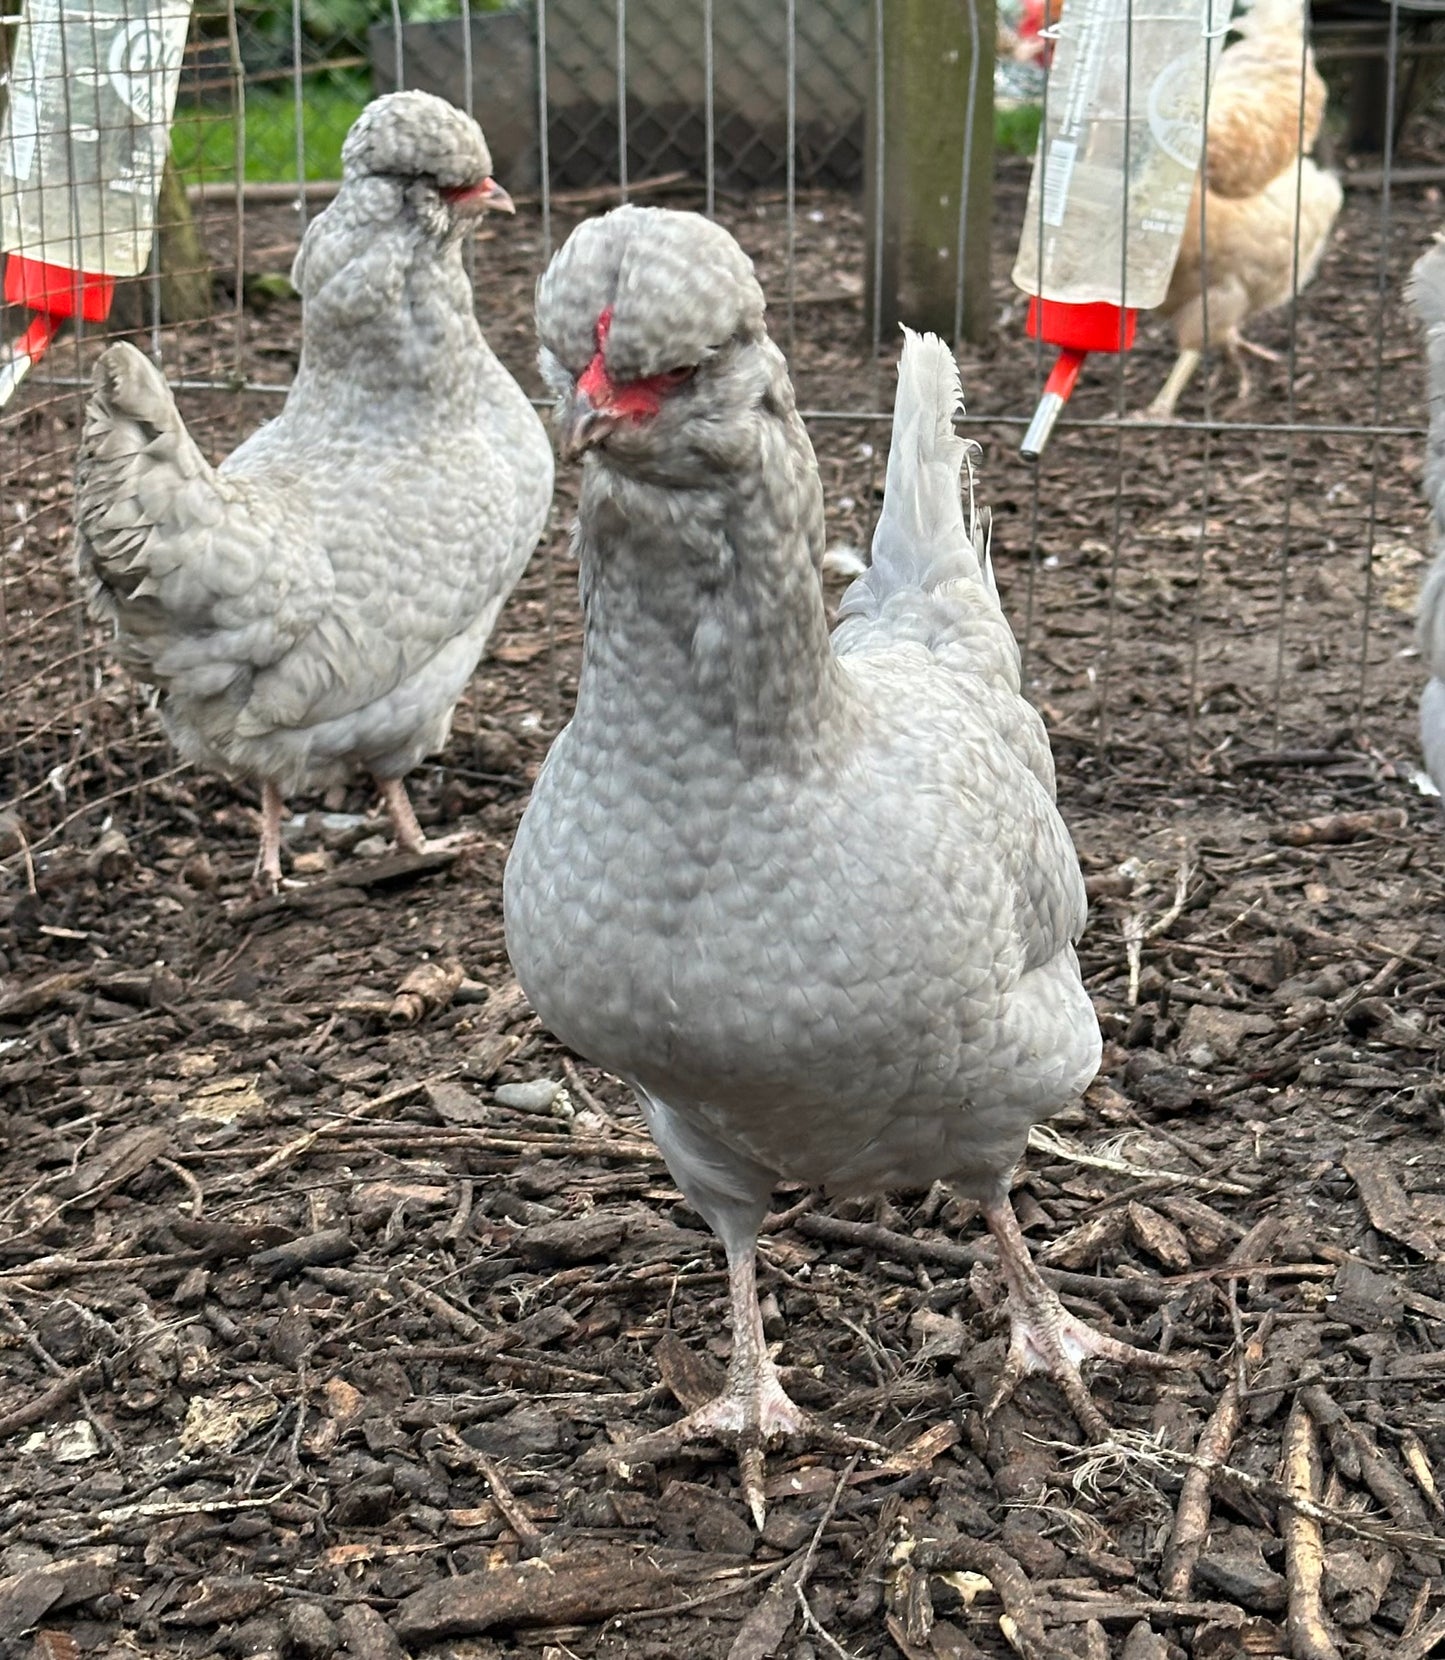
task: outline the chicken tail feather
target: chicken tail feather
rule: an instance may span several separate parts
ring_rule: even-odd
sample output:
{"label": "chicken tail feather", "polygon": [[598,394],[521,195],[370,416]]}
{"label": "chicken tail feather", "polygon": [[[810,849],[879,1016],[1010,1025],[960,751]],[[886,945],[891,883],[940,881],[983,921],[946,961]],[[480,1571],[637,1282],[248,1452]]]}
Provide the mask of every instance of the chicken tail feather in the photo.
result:
{"label": "chicken tail feather", "polygon": [[[906,642],[925,645],[951,672],[992,673],[1017,686],[1018,650],[999,603],[990,556],[988,521],[976,505],[969,444],[955,430],[954,417],[963,400],[955,357],[942,339],[905,329],[883,506],[874,537],[870,566],[844,591],[833,641],[836,654],[888,648]],[[967,506],[960,489],[967,484]]]}
{"label": "chicken tail feather", "polygon": [[109,615],[117,604],[143,596],[147,582],[167,574],[153,569],[153,534],[162,511],[169,522],[190,496],[190,510],[199,523],[213,517],[215,475],[185,427],[163,374],[129,343],[111,345],[97,363],[76,464],[76,516],[79,568],[92,580],[91,609]]}
{"label": "chicken tail feather", "polygon": [[[910,589],[930,590],[964,576],[993,587],[986,553],[979,553],[978,524],[967,445],[954,428],[954,415],[962,406],[961,382],[955,358],[942,338],[905,329],[883,506],[872,543],[871,566],[846,592],[839,615],[872,614],[891,594]],[[959,485],[966,472],[969,502],[966,522]]]}

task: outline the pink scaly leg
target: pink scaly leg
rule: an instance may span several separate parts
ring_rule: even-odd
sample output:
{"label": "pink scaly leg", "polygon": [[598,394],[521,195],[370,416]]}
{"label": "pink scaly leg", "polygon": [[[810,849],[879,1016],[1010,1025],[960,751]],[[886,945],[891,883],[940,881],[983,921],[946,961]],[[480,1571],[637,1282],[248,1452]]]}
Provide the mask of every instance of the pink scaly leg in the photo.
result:
{"label": "pink scaly leg", "polygon": [[405,852],[415,854],[450,850],[472,844],[477,838],[469,832],[457,832],[442,838],[428,838],[418,821],[403,780],[378,778],[377,782],[383,804],[392,819],[397,845]]}
{"label": "pink scaly leg", "polygon": [[253,870],[253,881],[259,880],[271,893],[275,893],[281,884],[280,844],[281,840],[281,822],[284,810],[284,803],[280,790],[274,782],[266,781],[262,784],[261,796],[262,804],[260,842],[256,864]]}
{"label": "pink scaly leg", "polygon": [[391,817],[398,846],[408,853],[419,853],[427,850],[427,839],[418,821],[403,779],[377,779],[383,804]]}

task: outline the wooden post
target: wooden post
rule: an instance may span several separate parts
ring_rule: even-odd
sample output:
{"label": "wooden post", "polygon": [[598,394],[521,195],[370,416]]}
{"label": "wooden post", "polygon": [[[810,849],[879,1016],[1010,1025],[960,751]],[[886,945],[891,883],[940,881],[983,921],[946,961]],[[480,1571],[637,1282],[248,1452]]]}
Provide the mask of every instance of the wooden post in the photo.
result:
{"label": "wooden post", "polygon": [[[167,157],[156,212],[159,276],[159,314],[161,323],[205,320],[212,312],[212,268],[183,183],[172,158]],[[150,295],[151,276],[144,275],[118,283],[111,313],[111,328],[119,330],[139,330],[150,326],[153,313]]]}
{"label": "wooden post", "polygon": [[[870,330],[876,317],[887,340],[902,321],[954,341],[957,334],[977,343],[989,337],[993,312],[989,286],[993,193],[993,88],[996,0],[882,0],[882,40],[875,39],[867,140],[867,218],[866,317]],[[977,54],[971,148],[968,144],[969,81]],[[960,212],[963,217],[963,307],[958,317]],[[967,203],[960,200],[967,146],[970,177]]]}

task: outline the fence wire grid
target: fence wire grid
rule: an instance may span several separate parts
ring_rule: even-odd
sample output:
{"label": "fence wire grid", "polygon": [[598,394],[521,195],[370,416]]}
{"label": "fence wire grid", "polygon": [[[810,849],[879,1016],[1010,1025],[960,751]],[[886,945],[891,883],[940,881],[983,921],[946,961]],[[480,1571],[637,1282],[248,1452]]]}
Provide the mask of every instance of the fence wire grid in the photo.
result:
{"label": "fence wire grid", "polygon": [[[71,468],[93,358],[108,338],[136,337],[165,368],[197,440],[216,461],[275,410],[296,361],[300,311],[285,276],[308,218],[326,202],[346,130],[370,95],[423,84],[478,116],[520,212],[516,224],[485,227],[474,250],[481,321],[496,350],[535,394],[529,310],[535,277],[578,218],[631,198],[696,207],[725,221],[756,260],[820,458],[834,544],[865,545],[880,501],[896,343],[868,268],[885,244],[885,192],[862,193],[870,167],[885,175],[887,55],[897,34],[890,0],[545,0],[495,11],[450,0],[283,0],[251,5],[198,6],[190,21],[154,244],[144,273],[120,284],[108,320],[71,326],[0,413],[0,798],[30,848],[92,836],[109,815],[142,825],[155,792],[184,801],[183,776],[146,691],[131,684],[85,617],[71,567]],[[1331,133],[1346,201],[1319,273],[1298,299],[1246,327],[1276,352],[1248,404],[1233,406],[1205,325],[1205,367],[1172,421],[1134,419],[1174,352],[1169,328],[1144,317],[1136,351],[1096,361],[1041,463],[1027,466],[1016,453],[1053,356],[1022,332],[1023,297],[1006,280],[1024,217],[1029,158],[964,148],[952,164],[962,204],[986,170],[995,190],[989,286],[996,326],[984,343],[957,342],[1002,591],[1027,660],[1028,688],[1076,765],[1132,749],[1183,767],[1248,765],[1281,754],[1410,765],[1411,609],[1430,545],[1417,477],[1423,430],[1423,356],[1401,298],[1403,276],[1434,230],[1445,159],[1432,15],[1391,0],[1373,26],[1317,14],[1315,53],[1330,75]],[[547,687],[534,719],[554,727],[568,699],[572,570],[554,533],[502,618],[497,651],[520,664],[544,638]],[[487,715],[469,694],[442,769],[485,768]],[[1379,155],[1345,155],[1360,120],[1359,76],[1376,88]],[[965,0],[982,72],[991,76],[996,21],[987,0]],[[970,255],[963,212],[946,256],[962,322]],[[15,341],[29,315],[5,305],[0,336]],[[0,16],[2,64],[18,14]],[[68,97],[82,84],[61,65]]]}

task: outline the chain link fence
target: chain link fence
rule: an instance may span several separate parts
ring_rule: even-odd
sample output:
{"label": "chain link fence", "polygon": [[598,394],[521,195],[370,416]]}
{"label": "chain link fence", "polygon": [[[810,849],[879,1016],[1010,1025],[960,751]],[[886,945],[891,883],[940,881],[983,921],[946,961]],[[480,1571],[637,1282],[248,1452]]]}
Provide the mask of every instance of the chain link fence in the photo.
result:
{"label": "chain link fence", "polygon": [[[190,21],[152,269],[119,287],[109,319],[72,326],[0,414],[0,800],[31,846],[86,833],[113,811],[143,823],[149,801],[182,775],[148,696],[117,668],[83,615],[70,567],[70,473],[91,363],[102,340],[128,332],[161,358],[199,443],[216,459],[275,409],[295,365],[296,313],[285,275],[306,220],[339,173],[341,140],[368,97],[399,85],[427,87],[482,116],[500,176],[524,202],[504,277],[517,320],[512,356],[525,366],[531,284],[565,227],[552,221],[649,190],[686,189],[685,204],[730,211],[756,252],[824,466],[836,540],[863,542],[876,512],[890,396],[887,342],[863,307],[865,133],[885,0],[542,0],[492,11],[447,0],[292,0],[219,6],[204,0]],[[1422,237],[1418,213],[1402,239],[1391,185],[1401,107],[1393,90],[1383,156],[1363,169],[1333,278],[1352,296],[1329,333],[1308,301],[1270,336],[1289,361],[1288,390],[1237,416],[1212,395],[1156,443],[1119,422],[1146,370],[1121,361],[1087,398],[1044,467],[1024,469],[1011,454],[1047,365],[1019,337],[1019,300],[1003,301],[997,342],[965,365],[971,423],[995,438],[982,484],[1012,569],[1009,598],[1040,700],[1088,683],[1096,737],[1139,701],[1140,675],[1167,664],[1160,725],[1213,753],[1251,732],[1261,747],[1319,748],[1306,705],[1283,695],[1306,672],[1323,591],[1341,615],[1319,679],[1319,724],[1336,734],[1379,714],[1379,690],[1408,644],[1408,611],[1426,540],[1409,473],[1421,433],[1413,336],[1398,300],[1400,278]],[[1121,650],[1148,599],[1139,553],[1163,536],[1182,550],[1169,579],[1179,627],[1146,670]],[[1279,496],[1250,537],[1231,496],[1265,464],[1278,470]],[[1299,409],[1294,389],[1329,375],[1353,388],[1339,412]],[[1022,160],[1001,174],[1000,258],[1021,213]],[[1389,87],[1403,86],[1401,36],[1392,25],[1383,39]],[[22,307],[0,308],[0,336],[13,341],[26,323]],[[1080,582],[1100,595],[1100,612],[1078,622]],[[1445,151],[1427,120],[1422,153],[1427,170]],[[1246,618],[1238,597],[1246,589],[1262,596]],[[1082,493],[1070,468],[1092,468]],[[465,710],[454,743],[469,741]]]}

